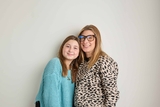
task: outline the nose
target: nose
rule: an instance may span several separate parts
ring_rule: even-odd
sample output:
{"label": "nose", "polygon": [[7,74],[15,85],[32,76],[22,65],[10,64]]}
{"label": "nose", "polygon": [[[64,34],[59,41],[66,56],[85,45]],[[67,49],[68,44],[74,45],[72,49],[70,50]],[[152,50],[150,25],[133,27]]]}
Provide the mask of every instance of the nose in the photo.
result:
{"label": "nose", "polygon": [[69,52],[72,52],[73,50],[73,48],[71,46],[69,49]]}

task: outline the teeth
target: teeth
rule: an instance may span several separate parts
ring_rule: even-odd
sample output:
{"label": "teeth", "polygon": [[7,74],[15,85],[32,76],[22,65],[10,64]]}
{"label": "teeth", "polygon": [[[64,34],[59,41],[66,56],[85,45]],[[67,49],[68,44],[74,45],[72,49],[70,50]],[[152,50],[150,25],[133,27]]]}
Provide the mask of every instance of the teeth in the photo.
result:
{"label": "teeth", "polygon": [[73,55],[73,53],[69,53],[67,54]]}
{"label": "teeth", "polygon": [[84,46],[86,48],[90,46]]}

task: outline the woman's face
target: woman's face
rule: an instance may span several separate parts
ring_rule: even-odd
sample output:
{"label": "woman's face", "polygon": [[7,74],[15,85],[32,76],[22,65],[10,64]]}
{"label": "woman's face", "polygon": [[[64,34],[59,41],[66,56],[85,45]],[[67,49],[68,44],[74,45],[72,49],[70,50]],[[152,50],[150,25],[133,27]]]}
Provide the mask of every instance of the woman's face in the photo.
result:
{"label": "woman's face", "polygon": [[[86,30],[82,32],[81,35],[85,37],[88,36],[87,38],[84,38],[84,40],[81,40],[81,47],[82,49],[85,53],[87,57],[91,57],[92,54],[94,50],[95,46],[95,37],[93,35],[95,34],[90,30]],[[90,37],[94,39],[92,40],[87,39],[90,38]],[[91,36],[89,36],[89,35],[90,35]]]}
{"label": "woman's face", "polygon": [[79,54],[80,49],[79,51],[79,45],[77,41],[75,40],[70,40],[64,44],[62,52],[63,56],[65,57],[67,61],[71,61],[77,58]]}

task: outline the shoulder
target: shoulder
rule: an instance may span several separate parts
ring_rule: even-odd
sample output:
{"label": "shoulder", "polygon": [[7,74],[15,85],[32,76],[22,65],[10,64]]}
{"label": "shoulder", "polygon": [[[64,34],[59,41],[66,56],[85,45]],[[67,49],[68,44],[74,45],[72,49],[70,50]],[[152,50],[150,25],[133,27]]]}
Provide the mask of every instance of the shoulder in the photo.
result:
{"label": "shoulder", "polygon": [[62,67],[61,69],[61,64],[59,58],[57,57],[53,58],[47,63],[47,64],[44,70],[44,75],[52,74],[57,72],[60,71],[61,71]]}
{"label": "shoulder", "polygon": [[106,63],[104,62],[109,63],[112,64],[110,63],[117,64],[117,62],[111,57],[107,55],[103,56],[101,56],[99,57],[99,61]]}
{"label": "shoulder", "polygon": [[107,74],[108,75],[113,74],[115,78],[117,76],[119,71],[118,70],[118,64],[117,63],[112,57],[108,56],[100,56],[99,59],[99,65],[101,68],[101,72],[104,72],[101,74]]}
{"label": "shoulder", "polygon": [[60,61],[58,57],[54,57],[56,58],[53,58],[48,62],[46,67],[50,67],[61,66],[61,65]]}
{"label": "shoulder", "polygon": [[49,63],[60,64],[60,61],[58,57],[54,57],[56,58],[52,58],[49,62]]}
{"label": "shoulder", "polygon": [[118,65],[116,61],[111,57],[107,55],[103,56],[100,56],[99,59],[99,63],[103,64],[101,65],[103,66],[112,67],[116,69],[118,69]]}

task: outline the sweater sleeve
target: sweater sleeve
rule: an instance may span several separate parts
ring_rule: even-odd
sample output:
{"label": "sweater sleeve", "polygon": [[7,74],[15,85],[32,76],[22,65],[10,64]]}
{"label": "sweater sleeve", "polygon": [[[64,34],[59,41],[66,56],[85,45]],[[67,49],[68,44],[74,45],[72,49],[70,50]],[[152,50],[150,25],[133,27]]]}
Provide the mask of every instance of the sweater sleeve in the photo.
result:
{"label": "sweater sleeve", "polygon": [[36,101],[40,101],[40,107],[58,107],[62,106],[60,104],[60,94],[59,96],[60,92],[59,93],[60,89],[60,78],[59,78],[61,75],[61,68],[62,70],[60,62],[58,58],[53,58],[53,59],[49,61],[44,70],[42,81],[40,87],[39,92],[36,99],[38,100]]}
{"label": "sweater sleeve", "polygon": [[42,84],[44,84],[42,98],[43,96],[43,99],[44,107],[59,107],[61,106],[60,103],[61,105],[60,98],[61,100],[60,95],[60,78],[59,78],[61,75],[61,66],[60,62],[58,58],[55,58],[51,60],[47,65],[44,72],[44,78],[43,76],[44,80],[43,78],[44,83]]}
{"label": "sweater sleeve", "polygon": [[102,82],[103,90],[105,94],[106,102],[105,100],[106,104],[106,107],[116,107],[116,103],[119,97],[119,92],[117,86],[118,69],[118,64],[111,58],[106,58],[106,60],[102,61]]}
{"label": "sweater sleeve", "polygon": [[57,78],[57,75],[53,73],[53,74],[49,76],[50,75],[45,76],[44,79],[44,84],[43,93],[42,95],[43,99],[44,107],[61,107],[60,98],[60,94],[59,96],[60,92],[60,84]]}

